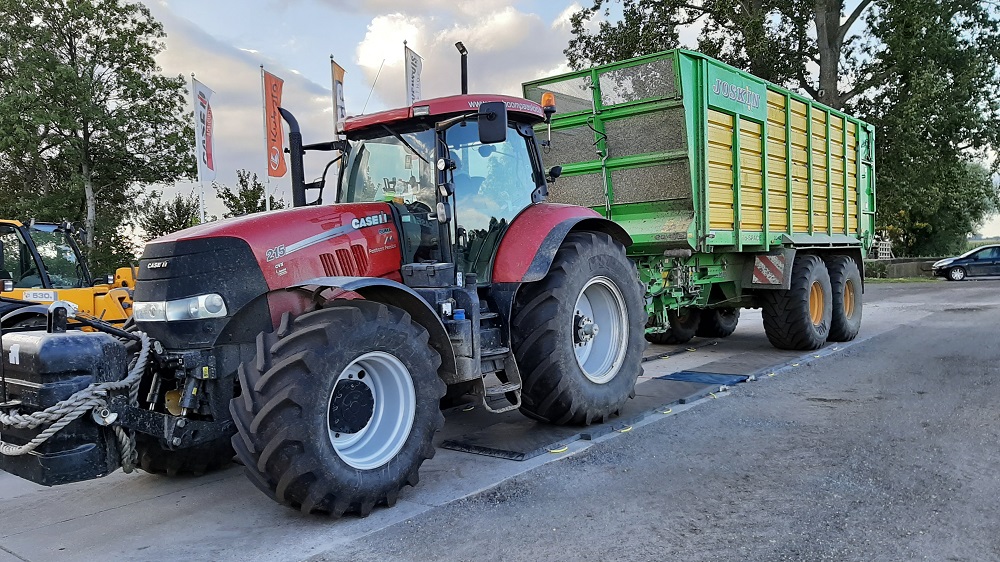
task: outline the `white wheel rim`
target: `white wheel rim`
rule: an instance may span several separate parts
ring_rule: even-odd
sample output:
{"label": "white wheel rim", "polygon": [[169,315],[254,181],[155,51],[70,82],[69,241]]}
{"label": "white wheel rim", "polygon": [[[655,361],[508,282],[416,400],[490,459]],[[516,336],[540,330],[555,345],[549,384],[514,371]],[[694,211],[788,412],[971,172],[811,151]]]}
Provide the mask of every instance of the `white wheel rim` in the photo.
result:
{"label": "white wheel rim", "polygon": [[964,271],[960,268],[953,268],[950,273],[952,280],[961,280],[965,277]]}
{"label": "white wheel rim", "polygon": [[597,384],[605,384],[614,378],[622,366],[626,355],[629,330],[627,319],[627,309],[621,292],[612,280],[604,276],[592,278],[582,289],[575,305],[572,326],[573,344],[577,361],[586,378]]}
{"label": "white wheel rim", "polygon": [[[386,352],[377,351],[367,353],[355,359],[339,375],[328,400],[326,422],[330,440],[338,456],[351,467],[362,470],[371,470],[386,464],[397,455],[405,443],[413,426],[416,410],[416,400],[413,382],[408,370],[398,358]],[[373,405],[369,408],[363,408],[362,417],[370,410],[370,417],[363,427],[352,433],[334,430],[340,417],[335,418],[333,408],[338,386],[342,383],[355,385],[363,395],[365,391],[356,385],[360,382],[368,389]],[[340,409],[345,406],[341,402]]]}

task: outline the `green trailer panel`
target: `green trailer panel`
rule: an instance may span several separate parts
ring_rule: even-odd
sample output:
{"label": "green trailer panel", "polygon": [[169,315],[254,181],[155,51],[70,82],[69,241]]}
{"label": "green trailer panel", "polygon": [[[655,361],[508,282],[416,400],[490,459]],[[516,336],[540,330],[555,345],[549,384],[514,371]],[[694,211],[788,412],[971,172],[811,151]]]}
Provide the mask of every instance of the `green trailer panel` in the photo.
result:
{"label": "green trailer panel", "polygon": [[874,129],[868,124],[700,54],[683,50],[673,50],[523,84],[525,97],[539,102],[544,92],[554,92],[559,111],[551,121],[551,145],[544,152],[547,165],[562,165],[564,174],[550,188],[550,200],[589,206],[622,225],[634,239],[633,255],[661,255],[665,249],[690,249],[697,252],[767,251],[778,245],[870,246],[874,231]]}

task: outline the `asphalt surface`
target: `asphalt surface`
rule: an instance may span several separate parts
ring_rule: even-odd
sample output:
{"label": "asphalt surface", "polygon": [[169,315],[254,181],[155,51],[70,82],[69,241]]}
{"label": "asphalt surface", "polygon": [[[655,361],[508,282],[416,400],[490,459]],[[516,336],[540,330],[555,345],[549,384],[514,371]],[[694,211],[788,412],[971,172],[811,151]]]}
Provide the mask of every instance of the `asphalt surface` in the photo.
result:
{"label": "asphalt surface", "polygon": [[[715,344],[696,340],[697,349],[657,348],[671,357],[646,363],[646,378],[725,360],[777,366],[761,379],[664,415],[652,414],[628,433],[613,433],[595,442],[573,442],[565,453],[518,462],[441,449],[421,470],[421,484],[404,492],[394,509],[378,509],[369,517],[337,520],[305,516],[268,500],[244,478],[239,466],[199,478],[166,478],[140,473],[45,489],[0,472],[0,562],[55,560],[666,560],[1000,560],[999,498],[1000,390],[1000,281],[868,286],[862,331],[855,343],[832,345],[819,353],[800,356],[770,349],[761,329],[759,313],[745,311],[736,334]],[[450,415],[441,440],[521,418],[515,413],[492,417]]]}
{"label": "asphalt surface", "polygon": [[568,458],[507,481],[490,490],[380,531],[314,560],[762,560],[1000,560],[1000,524],[997,517],[1000,482],[1000,282],[870,286],[871,300],[895,299],[937,310],[918,322],[899,327],[838,353],[778,374],[775,378],[736,387],[727,397],[641,427]]}

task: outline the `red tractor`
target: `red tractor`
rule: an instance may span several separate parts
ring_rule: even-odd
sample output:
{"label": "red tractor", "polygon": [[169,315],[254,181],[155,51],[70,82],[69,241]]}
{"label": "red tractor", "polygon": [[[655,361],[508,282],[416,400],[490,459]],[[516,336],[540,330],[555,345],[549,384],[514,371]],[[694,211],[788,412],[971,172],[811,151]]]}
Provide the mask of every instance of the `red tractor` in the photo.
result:
{"label": "red tractor", "polygon": [[[458,95],[346,120],[344,141],[303,146],[295,119],[288,113],[294,208],[205,224],[151,242],[144,249],[134,296],[134,325],[156,341],[154,358],[133,401],[112,401],[115,424],[136,432],[139,466],[153,472],[201,472],[230,462],[233,447],[253,483],[273,499],[308,512],[369,514],[376,504],[393,505],[403,485],[416,485],[420,463],[434,455],[432,439],[444,422],[441,408],[473,394],[489,411],[519,410],[532,419],[558,424],[591,424],[615,415],[631,395],[641,367],[645,320],[643,290],[624,249],[632,240],[619,226],[586,208],[546,203],[546,184],[558,170],[545,173],[533,128],[554,111],[527,100],[495,95]],[[306,150],[341,150],[336,204],[321,205],[323,182],[304,184],[302,158]],[[309,188],[321,189],[316,201],[306,204]]]}

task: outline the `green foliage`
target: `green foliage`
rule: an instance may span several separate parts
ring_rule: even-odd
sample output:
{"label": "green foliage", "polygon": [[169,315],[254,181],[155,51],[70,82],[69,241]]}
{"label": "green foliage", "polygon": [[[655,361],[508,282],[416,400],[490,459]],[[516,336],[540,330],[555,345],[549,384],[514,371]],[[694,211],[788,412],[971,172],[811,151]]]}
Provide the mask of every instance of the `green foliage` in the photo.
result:
{"label": "green foliage", "polygon": [[[241,168],[237,173],[237,185],[235,190],[223,184],[213,182],[213,187],[216,191],[218,197],[226,207],[227,211],[223,216],[227,218],[265,211],[264,196],[266,189],[265,185],[259,180],[257,174]],[[276,199],[273,195],[269,195],[270,199],[270,206],[272,210],[285,208],[284,199]]]}
{"label": "green foliage", "polygon": [[997,102],[1000,49],[1000,23],[985,6],[973,1],[912,0],[882,4],[869,17],[870,28],[881,47],[876,56],[885,84],[860,98],[855,110],[877,127],[876,165],[878,197],[878,225],[892,237],[896,255],[947,255],[962,252],[967,239],[1000,204],[1000,195],[990,177],[990,170],[977,162],[987,162],[996,170],[995,150],[1000,144],[1000,107]]}
{"label": "green foliage", "polygon": [[[592,6],[571,15],[573,38],[565,52],[572,67],[578,69],[597,64],[603,64],[678,47],[679,43],[678,28],[699,21],[705,23],[696,48],[700,51],[766,79],[779,83],[795,78],[804,72],[805,56],[811,55],[807,30],[809,19],[808,5],[795,0],[711,0],[697,4],[679,0],[594,0]],[[621,9],[621,19],[613,17]]]}
{"label": "green foliage", "polygon": [[190,153],[192,130],[184,113],[186,102],[184,78],[162,76],[154,58],[163,50],[163,28],[142,4],[116,0],[0,0],[0,101],[0,206],[0,210],[13,216],[71,220],[85,225],[87,250],[94,270],[112,269],[123,260],[133,261],[124,238],[130,217],[134,216],[136,195],[144,184],[167,183],[192,175],[194,163]]}
{"label": "green foliage", "polygon": [[864,265],[864,273],[866,279],[882,279],[887,278],[887,274],[888,262],[877,260],[865,260]]}
{"label": "green foliage", "polygon": [[137,219],[137,224],[142,230],[144,234],[143,239],[147,241],[199,224],[200,206],[198,198],[192,193],[185,195],[178,193],[171,199],[164,201],[161,192],[155,191],[144,198]]}

